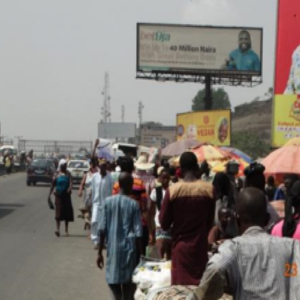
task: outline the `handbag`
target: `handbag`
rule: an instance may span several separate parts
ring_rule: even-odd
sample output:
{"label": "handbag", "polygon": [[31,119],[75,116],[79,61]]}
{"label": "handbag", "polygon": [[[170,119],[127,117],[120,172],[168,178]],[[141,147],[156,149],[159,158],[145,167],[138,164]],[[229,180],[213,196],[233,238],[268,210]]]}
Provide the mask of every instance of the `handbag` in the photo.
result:
{"label": "handbag", "polygon": [[48,201],[48,205],[51,210],[54,210],[55,208],[55,207],[52,201],[51,202],[51,198],[49,198]]}

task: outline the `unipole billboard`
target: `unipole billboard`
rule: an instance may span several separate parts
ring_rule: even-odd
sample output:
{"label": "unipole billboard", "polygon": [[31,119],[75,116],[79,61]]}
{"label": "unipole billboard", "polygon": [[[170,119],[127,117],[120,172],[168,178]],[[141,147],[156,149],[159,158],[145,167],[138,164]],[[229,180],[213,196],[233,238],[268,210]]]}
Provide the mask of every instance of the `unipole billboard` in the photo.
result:
{"label": "unipole billboard", "polygon": [[300,29],[300,0],[279,0],[278,5],[278,21],[276,55],[275,84],[274,90],[275,94],[273,106],[272,147],[279,147],[283,145],[290,139],[296,137],[300,137]]}
{"label": "unipole billboard", "polygon": [[229,75],[239,75],[260,76],[262,73],[262,60],[263,30],[259,28],[227,27],[213,27],[182,25],[150,24],[137,24],[137,72],[163,72],[172,74],[197,74],[204,75],[208,74]]}
{"label": "unipole billboard", "polygon": [[209,143],[218,146],[230,146],[231,142],[231,110],[218,110],[216,111],[203,111],[177,114],[177,140],[184,140],[188,139],[197,140],[203,143]]}
{"label": "unipole billboard", "polygon": [[135,138],[136,134],[136,124],[134,123],[124,123],[113,122],[109,123],[98,123],[98,136],[103,138],[112,139],[120,139],[124,138],[126,139],[131,138]]}

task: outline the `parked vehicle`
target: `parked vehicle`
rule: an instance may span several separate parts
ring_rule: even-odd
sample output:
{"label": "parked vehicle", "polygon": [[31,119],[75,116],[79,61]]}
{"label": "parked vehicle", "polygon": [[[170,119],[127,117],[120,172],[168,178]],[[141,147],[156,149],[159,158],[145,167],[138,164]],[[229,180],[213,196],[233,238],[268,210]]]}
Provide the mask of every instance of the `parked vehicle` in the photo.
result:
{"label": "parked vehicle", "polygon": [[71,160],[68,162],[67,169],[70,173],[72,178],[73,184],[77,184],[76,183],[80,184],[85,174],[86,173],[88,172],[90,167],[88,162],[84,160]]}
{"label": "parked vehicle", "polygon": [[51,160],[45,159],[36,159],[32,161],[28,167],[27,172],[27,186],[30,186],[31,184],[36,185],[36,183],[40,182],[47,183],[51,183],[53,179],[56,169],[54,164]]}
{"label": "parked vehicle", "polygon": [[15,156],[17,155],[17,150],[14,146],[8,145],[4,145],[0,147],[0,156],[4,156],[5,153]]}
{"label": "parked vehicle", "polygon": [[59,160],[57,158],[53,157],[49,158],[48,160],[52,161],[55,166],[56,170],[58,168]]}
{"label": "parked vehicle", "polygon": [[[119,151],[122,151],[124,156],[125,155],[128,155],[132,157],[137,157],[138,153],[138,146],[134,144],[122,143],[116,143],[112,146],[112,150],[114,151],[116,157],[117,150],[120,153]],[[118,156],[122,156],[123,155],[118,155]],[[117,157],[114,158],[117,159]]]}
{"label": "parked vehicle", "polygon": [[86,160],[86,158],[85,154],[79,153],[72,153],[70,156],[72,160]]}

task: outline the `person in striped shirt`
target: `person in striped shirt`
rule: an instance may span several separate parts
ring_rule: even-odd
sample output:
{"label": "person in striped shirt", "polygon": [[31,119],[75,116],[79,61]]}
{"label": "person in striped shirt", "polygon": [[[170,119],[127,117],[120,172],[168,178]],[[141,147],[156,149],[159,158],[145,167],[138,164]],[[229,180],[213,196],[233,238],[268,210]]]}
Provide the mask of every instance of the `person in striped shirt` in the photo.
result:
{"label": "person in striped shirt", "polygon": [[155,187],[156,186],[155,181],[155,177],[148,172],[153,169],[155,165],[156,164],[150,163],[148,163],[146,156],[141,155],[138,159],[136,163],[134,164],[135,168],[135,172],[134,172],[133,176],[142,180],[146,188],[146,190],[148,198],[148,204],[152,203],[151,202],[150,196],[151,192]]}
{"label": "person in striped shirt", "polygon": [[[134,177],[133,187],[131,192],[130,197],[136,201],[139,205],[141,213],[141,217],[143,232],[143,241],[142,254],[145,255],[146,253],[146,248],[149,242],[149,235],[150,221],[148,215],[149,213],[148,208],[146,188],[143,181],[140,178]],[[120,158],[118,162],[122,172],[126,172],[130,174],[134,173],[134,163],[132,158],[128,156]],[[113,187],[113,195],[117,195],[120,191],[120,187],[119,182],[116,182]]]}

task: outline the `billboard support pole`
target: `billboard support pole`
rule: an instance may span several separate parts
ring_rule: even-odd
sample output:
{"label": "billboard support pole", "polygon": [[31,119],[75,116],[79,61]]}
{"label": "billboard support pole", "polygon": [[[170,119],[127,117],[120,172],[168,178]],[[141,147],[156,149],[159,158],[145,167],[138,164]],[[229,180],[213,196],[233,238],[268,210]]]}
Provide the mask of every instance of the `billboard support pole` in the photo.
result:
{"label": "billboard support pole", "polygon": [[211,77],[210,75],[206,75],[205,78],[205,110],[211,110],[212,108],[212,101],[213,101],[211,93]]}

